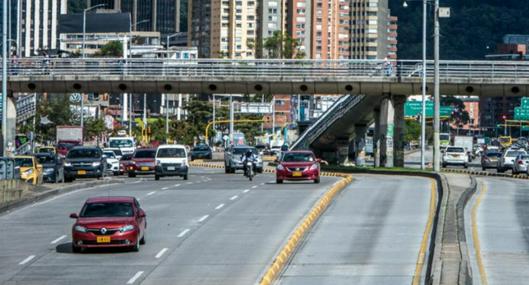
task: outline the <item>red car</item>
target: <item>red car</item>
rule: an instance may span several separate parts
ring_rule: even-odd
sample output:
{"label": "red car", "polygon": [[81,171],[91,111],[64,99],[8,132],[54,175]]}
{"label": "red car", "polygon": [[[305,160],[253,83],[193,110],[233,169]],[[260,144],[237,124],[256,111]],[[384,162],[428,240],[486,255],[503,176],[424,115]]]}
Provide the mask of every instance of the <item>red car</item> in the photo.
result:
{"label": "red car", "polygon": [[137,149],[134,153],[130,162],[128,166],[127,172],[129,177],[134,177],[139,174],[154,174],[155,170],[155,161],[156,149]]}
{"label": "red car", "polygon": [[120,162],[120,174],[123,174],[128,172],[128,166],[130,165],[132,157],[132,154],[124,154],[120,159],[119,164]]}
{"label": "red car", "polygon": [[77,253],[86,248],[117,247],[127,247],[135,251],[139,250],[140,244],[145,244],[145,232],[147,224],[145,212],[141,208],[139,202],[133,197],[99,197],[89,198],[85,203],[79,215],[75,213],[70,214],[70,218],[77,219],[72,228],[72,251]]}
{"label": "red car", "polygon": [[313,180],[315,184],[320,182],[320,160],[316,158],[313,152],[309,151],[288,151],[282,153],[281,158],[278,162],[276,170],[276,181],[279,185],[285,180]]}

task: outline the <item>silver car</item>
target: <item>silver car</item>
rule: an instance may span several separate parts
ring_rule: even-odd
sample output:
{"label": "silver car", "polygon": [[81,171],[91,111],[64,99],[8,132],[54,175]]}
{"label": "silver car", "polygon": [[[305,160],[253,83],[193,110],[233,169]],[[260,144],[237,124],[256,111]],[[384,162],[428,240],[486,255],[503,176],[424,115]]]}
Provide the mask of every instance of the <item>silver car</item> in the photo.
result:
{"label": "silver car", "polygon": [[529,155],[525,154],[522,154],[517,156],[514,162],[512,173],[512,174],[527,173],[528,171],[529,159]]}
{"label": "silver car", "polygon": [[509,149],[507,150],[506,150],[499,162],[497,170],[498,173],[502,173],[508,170],[514,170],[514,163],[516,158],[520,155],[526,155],[527,153],[523,150],[517,150]]}

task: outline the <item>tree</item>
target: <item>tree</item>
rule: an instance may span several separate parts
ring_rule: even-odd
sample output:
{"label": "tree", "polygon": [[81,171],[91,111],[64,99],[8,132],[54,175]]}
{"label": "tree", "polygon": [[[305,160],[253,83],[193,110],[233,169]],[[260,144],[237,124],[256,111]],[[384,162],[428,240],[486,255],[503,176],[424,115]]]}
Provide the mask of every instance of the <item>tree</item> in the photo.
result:
{"label": "tree", "polygon": [[84,124],[84,138],[88,140],[89,140],[100,137],[101,135],[106,133],[106,128],[105,123],[103,119],[90,118],[89,117]]}
{"label": "tree", "polygon": [[282,34],[281,31],[275,31],[272,36],[265,39],[263,47],[267,50],[269,58],[285,58],[289,59],[298,58],[302,58],[306,55],[299,49],[299,41],[293,38],[287,34]]}
{"label": "tree", "polygon": [[123,55],[123,45],[121,41],[111,41],[101,47],[100,51],[96,52],[95,56],[112,57],[122,57]]}

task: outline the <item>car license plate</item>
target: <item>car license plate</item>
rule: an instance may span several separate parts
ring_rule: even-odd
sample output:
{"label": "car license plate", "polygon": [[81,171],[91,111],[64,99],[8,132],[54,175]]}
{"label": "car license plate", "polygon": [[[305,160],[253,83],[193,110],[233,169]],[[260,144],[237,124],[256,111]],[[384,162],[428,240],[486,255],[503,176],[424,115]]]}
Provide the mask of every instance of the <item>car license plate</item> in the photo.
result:
{"label": "car license plate", "polygon": [[79,170],[78,173],[78,175],[86,175],[86,170]]}
{"label": "car license plate", "polygon": [[149,167],[144,167],[146,166],[142,167],[141,166],[141,171],[149,171]]}
{"label": "car license plate", "polygon": [[110,243],[111,241],[111,237],[109,236],[97,236],[96,239],[97,243]]}
{"label": "car license plate", "polygon": [[174,171],[176,168],[173,166],[169,166],[167,169],[170,171]]}
{"label": "car license plate", "polygon": [[301,177],[302,176],[302,172],[298,171],[294,171],[296,172],[293,172],[292,176],[295,177]]}

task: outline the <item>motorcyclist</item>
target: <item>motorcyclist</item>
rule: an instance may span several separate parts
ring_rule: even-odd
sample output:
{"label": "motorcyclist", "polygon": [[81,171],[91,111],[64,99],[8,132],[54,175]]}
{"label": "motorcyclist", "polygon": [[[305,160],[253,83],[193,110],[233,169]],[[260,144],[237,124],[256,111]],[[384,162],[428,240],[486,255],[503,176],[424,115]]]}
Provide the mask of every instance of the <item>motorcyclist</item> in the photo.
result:
{"label": "motorcyclist", "polygon": [[255,167],[254,162],[256,161],[256,157],[252,151],[251,150],[247,150],[243,155],[241,159],[242,162],[244,167],[244,172],[245,176],[248,176],[246,165],[247,162],[250,161],[252,162],[253,167]]}

